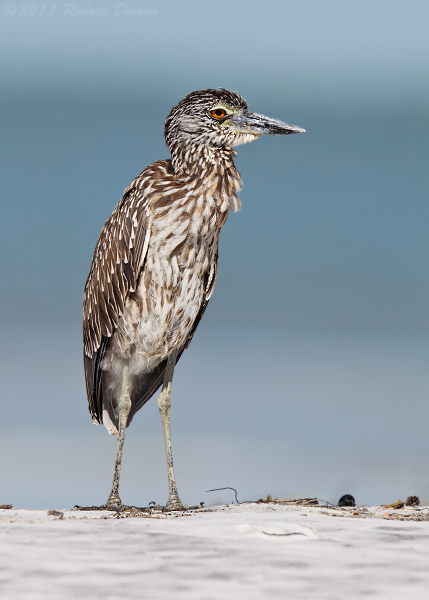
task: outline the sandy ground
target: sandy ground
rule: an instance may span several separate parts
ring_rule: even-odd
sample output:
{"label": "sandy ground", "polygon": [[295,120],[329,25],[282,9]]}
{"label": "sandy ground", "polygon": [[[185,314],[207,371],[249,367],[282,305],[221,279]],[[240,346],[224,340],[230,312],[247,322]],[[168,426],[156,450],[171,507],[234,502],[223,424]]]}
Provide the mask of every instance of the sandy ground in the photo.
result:
{"label": "sandy ground", "polygon": [[[349,600],[366,597],[394,600],[429,598],[429,521],[396,520],[394,511],[372,508],[367,519],[352,511],[331,511],[317,507],[294,507],[270,504],[244,504],[217,507],[179,516],[155,514],[147,517],[122,518],[114,513],[63,511],[63,516],[48,515],[47,511],[14,509],[0,511],[0,597],[5,600],[22,599],[40,600],[95,599],[158,599],[217,600],[222,599],[247,600],[270,598]],[[422,519],[429,519],[429,510],[425,508],[417,512],[410,509],[395,511],[397,515],[412,514]]]}

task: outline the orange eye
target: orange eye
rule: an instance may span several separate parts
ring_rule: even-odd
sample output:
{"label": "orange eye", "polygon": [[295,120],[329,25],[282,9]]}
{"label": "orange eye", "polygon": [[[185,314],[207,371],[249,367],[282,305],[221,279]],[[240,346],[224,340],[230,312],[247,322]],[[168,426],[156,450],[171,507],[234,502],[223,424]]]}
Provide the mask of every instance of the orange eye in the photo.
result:
{"label": "orange eye", "polygon": [[210,115],[214,118],[217,119],[221,119],[227,115],[225,114],[227,114],[225,110],[220,108],[218,108],[210,111]]}

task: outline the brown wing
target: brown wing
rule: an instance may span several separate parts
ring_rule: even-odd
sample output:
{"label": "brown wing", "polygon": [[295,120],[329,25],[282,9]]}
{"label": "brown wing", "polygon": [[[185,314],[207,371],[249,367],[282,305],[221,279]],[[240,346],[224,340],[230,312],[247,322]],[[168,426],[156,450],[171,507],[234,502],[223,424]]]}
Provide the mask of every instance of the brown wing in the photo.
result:
{"label": "brown wing", "polygon": [[128,189],[104,226],[97,243],[85,288],[83,306],[83,334],[85,375],[89,409],[94,422],[102,423],[101,364],[113,333],[123,312],[127,296],[136,289],[139,275],[143,265],[149,239],[148,222],[142,189],[132,187]]}
{"label": "brown wing", "polygon": [[[152,396],[159,388],[162,384],[168,359],[164,359],[152,372],[146,374],[142,380],[133,401],[127,423],[127,427],[130,423],[134,415]],[[206,275],[205,290],[204,298],[189,335],[184,346],[180,349],[178,354],[176,364],[185,349],[189,346],[197,327],[204,313],[215,286],[217,275],[218,255],[216,255],[215,263],[211,271]]]}

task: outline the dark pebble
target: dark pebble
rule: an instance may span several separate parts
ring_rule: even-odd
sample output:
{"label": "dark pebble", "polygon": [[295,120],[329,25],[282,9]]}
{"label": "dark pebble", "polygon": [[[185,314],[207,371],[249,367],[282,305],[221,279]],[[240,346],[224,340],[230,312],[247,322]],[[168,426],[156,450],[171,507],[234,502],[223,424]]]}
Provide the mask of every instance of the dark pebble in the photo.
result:
{"label": "dark pebble", "polygon": [[353,496],[349,494],[345,494],[339,499],[338,506],[341,507],[345,507],[350,506],[352,507],[357,505]]}

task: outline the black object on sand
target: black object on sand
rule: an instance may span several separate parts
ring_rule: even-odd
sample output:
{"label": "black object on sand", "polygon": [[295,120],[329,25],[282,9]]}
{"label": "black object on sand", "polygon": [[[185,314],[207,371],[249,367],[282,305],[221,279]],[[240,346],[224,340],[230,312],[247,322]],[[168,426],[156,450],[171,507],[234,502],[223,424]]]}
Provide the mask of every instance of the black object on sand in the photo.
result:
{"label": "black object on sand", "polygon": [[341,497],[338,503],[338,506],[341,507],[351,506],[352,507],[357,505],[353,496],[349,494],[346,494]]}

